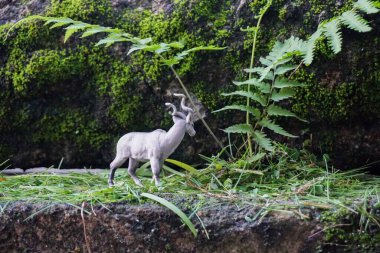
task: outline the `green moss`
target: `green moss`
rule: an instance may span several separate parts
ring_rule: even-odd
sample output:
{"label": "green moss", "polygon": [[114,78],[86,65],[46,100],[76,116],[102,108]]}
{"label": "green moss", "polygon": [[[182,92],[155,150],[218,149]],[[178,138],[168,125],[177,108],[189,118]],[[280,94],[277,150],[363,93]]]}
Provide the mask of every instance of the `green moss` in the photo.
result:
{"label": "green moss", "polygon": [[112,7],[110,1],[106,0],[74,0],[76,1],[68,0],[52,0],[50,9],[47,14],[49,16],[57,16],[69,17],[75,20],[90,21],[103,24],[112,19]]}
{"label": "green moss", "polygon": [[[378,228],[368,217],[361,213],[356,214],[343,207],[337,210],[322,212],[321,219],[325,226],[324,233],[324,239],[326,243],[329,243],[348,246],[352,250],[356,250],[362,252],[372,252],[379,247],[379,234],[375,232]],[[370,227],[374,227],[371,233]],[[363,224],[367,222],[367,225]]]}

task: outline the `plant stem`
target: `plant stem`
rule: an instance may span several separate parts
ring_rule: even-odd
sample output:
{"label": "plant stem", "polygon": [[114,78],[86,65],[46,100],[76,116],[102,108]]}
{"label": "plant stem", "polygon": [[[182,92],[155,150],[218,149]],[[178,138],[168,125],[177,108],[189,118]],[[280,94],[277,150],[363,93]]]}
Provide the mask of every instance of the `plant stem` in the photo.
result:
{"label": "plant stem", "polygon": [[[262,19],[264,15],[270,6],[272,1],[268,1],[267,5],[260,11],[260,15],[257,23],[256,28],[254,31],[254,35],[252,49],[250,64],[250,69],[252,69],[253,68],[255,52],[257,39],[257,35],[259,30]],[[252,144],[251,139],[251,134],[247,132],[247,138],[250,156],[254,155],[253,154]],[[246,114],[246,124],[250,125],[250,115],[248,111]],[[250,105],[250,99],[251,98],[247,97],[247,107],[251,106]],[[249,84],[248,83],[247,90],[249,93],[250,91],[251,85]],[[249,72],[249,76],[248,79],[252,79],[252,72]]]}
{"label": "plant stem", "polygon": [[[197,108],[186,87],[182,81],[180,77],[176,71],[173,67],[174,66],[170,66],[170,68],[174,74],[180,84],[181,87],[185,93],[186,96],[188,97],[191,104],[196,114],[206,128],[207,130],[216,142],[220,147],[222,149],[224,149],[224,147],[222,143],[216,136],[203,118],[200,114]],[[230,158],[233,158],[231,154],[226,150],[225,151]],[[161,57],[164,59],[162,56]]]}

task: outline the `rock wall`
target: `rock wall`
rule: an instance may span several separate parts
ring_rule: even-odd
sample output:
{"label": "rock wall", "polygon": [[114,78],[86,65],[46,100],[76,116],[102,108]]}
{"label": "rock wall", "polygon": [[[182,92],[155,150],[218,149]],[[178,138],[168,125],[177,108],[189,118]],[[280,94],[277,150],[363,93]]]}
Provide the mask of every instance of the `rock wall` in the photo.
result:
{"label": "rock wall", "polygon": [[[257,211],[253,208],[246,208],[239,211],[232,205],[224,205],[199,211],[199,215],[208,231],[209,240],[200,224],[196,222],[199,233],[196,239],[173,212],[161,207],[149,205],[136,206],[118,203],[107,206],[108,210],[96,205],[93,210],[86,208],[90,215],[84,212],[84,218],[82,219],[80,210],[68,205],[53,205],[45,211],[30,217],[33,213],[46,206],[38,204],[13,203],[6,208],[4,213],[0,217],[0,252],[89,252],[88,248],[93,252],[181,252],[185,253],[196,252],[261,252],[265,253],[278,252],[298,253],[303,252],[315,252],[322,240],[322,233],[314,234],[321,229],[321,225],[316,222],[303,221],[292,215],[266,216],[261,223],[245,221],[245,215],[253,217]],[[87,243],[85,237],[85,232],[87,237]],[[86,228],[84,233],[84,224]]]}
{"label": "rock wall", "polygon": [[[170,71],[159,63],[157,59],[145,53],[137,53],[127,58],[127,46],[119,45],[109,48],[95,48],[91,39],[80,39],[76,35],[64,45],[62,29],[50,30],[41,23],[32,22],[22,25],[10,33],[6,41],[0,40],[0,160],[11,158],[13,165],[22,167],[58,165],[64,156],[63,167],[82,166],[106,166],[112,159],[115,143],[120,136],[129,131],[140,131],[170,127],[170,117],[164,110],[164,102],[173,100],[170,93],[179,89]],[[229,102],[220,96],[221,92],[233,90],[232,81],[244,79],[243,70],[249,63],[251,38],[239,29],[255,24],[254,17],[262,5],[262,1],[250,1],[184,0],[176,1],[70,0],[37,0],[23,1],[1,0],[0,5],[0,37],[4,38],[12,22],[30,14],[43,13],[50,16],[64,16],[92,23],[122,28],[141,37],[152,37],[154,41],[172,41],[184,39],[189,47],[208,44],[229,47],[224,51],[199,53],[188,58],[178,69],[190,91],[203,103],[208,121],[214,131],[227,143],[226,136],[218,130],[243,119],[243,115],[223,113],[215,114],[209,113]],[[330,153],[339,168],[352,167],[375,161],[380,158],[380,81],[379,71],[380,17],[370,16],[372,32],[364,34],[343,31],[344,51],[335,57],[324,43],[318,46],[317,59],[310,68],[301,68],[296,77],[300,81],[308,83],[310,87],[298,91],[297,97],[289,106],[311,123],[305,124],[293,121],[283,122],[290,131],[302,136],[292,144]],[[305,37],[316,29],[319,22],[340,13],[348,8],[353,1],[295,1],[275,0],[264,20],[259,39],[258,55],[265,55],[277,39],[284,39],[292,35]],[[187,136],[174,157],[186,161],[197,160],[199,153],[208,155],[218,150],[217,146],[209,137],[201,124],[196,123],[197,135],[193,140]]]}

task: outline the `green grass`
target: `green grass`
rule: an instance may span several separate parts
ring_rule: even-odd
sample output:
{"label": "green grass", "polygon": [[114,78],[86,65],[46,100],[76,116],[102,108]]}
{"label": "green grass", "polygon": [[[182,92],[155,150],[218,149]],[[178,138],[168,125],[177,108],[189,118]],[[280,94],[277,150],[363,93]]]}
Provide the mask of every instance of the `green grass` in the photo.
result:
{"label": "green grass", "polygon": [[249,158],[245,157],[235,161],[224,161],[219,155],[207,158],[205,167],[196,171],[188,165],[184,165],[178,162],[169,161],[168,166],[175,165],[185,167],[176,170],[165,165],[162,175],[162,186],[157,188],[151,180],[151,173],[147,163],[138,172],[145,187],[139,187],[134,184],[127,173],[126,169],[117,170],[114,187],[109,188],[107,182],[108,171],[97,175],[88,173],[82,174],[57,175],[51,174],[30,174],[14,176],[0,176],[0,213],[5,209],[8,202],[16,201],[58,203],[67,203],[79,208],[80,204],[84,202],[94,205],[104,205],[114,202],[127,202],[134,204],[155,200],[144,195],[150,194],[158,195],[170,201],[176,198],[194,198],[200,200],[194,206],[188,207],[194,211],[192,217],[200,209],[212,203],[226,201],[242,206],[254,206],[260,209],[255,217],[246,217],[247,221],[259,221],[270,212],[291,212],[304,219],[309,219],[308,213],[302,213],[305,208],[333,211],[344,209],[349,213],[361,216],[360,229],[367,229],[370,223],[380,226],[380,221],[373,214],[375,209],[380,209],[380,178],[367,175],[360,170],[340,172],[331,167],[327,166],[327,160],[320,162],[312,155],[306,152],[289,149],[283,146],[278,146],[275,153],[271,155],[260,155],[248,162]]}

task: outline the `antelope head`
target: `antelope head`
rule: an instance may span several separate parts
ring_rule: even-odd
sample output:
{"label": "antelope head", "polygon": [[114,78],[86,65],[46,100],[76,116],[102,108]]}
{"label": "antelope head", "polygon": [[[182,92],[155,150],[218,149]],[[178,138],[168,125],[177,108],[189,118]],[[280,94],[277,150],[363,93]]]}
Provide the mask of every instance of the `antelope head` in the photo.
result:
{"label": "antelope head", "polygon": [[183,112],[177,111],[176,107],[173,104],[169,103],[165,103],[165,105],[172,108],[173,110],[174,111],[170,113],[172,116],[174,124],[180,121],[185,121],[185,129],[189,136],[193,136],[197,133],[194,129],[194,125],[192,117],[194,112],[190,107],[186,106],[185,102],[186,96],[182,94],[179,94],[175,93],[172,95],[183,98],[181,100],[181,108]]}

